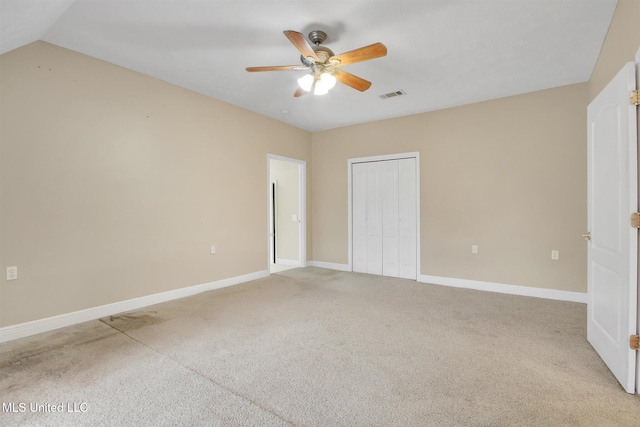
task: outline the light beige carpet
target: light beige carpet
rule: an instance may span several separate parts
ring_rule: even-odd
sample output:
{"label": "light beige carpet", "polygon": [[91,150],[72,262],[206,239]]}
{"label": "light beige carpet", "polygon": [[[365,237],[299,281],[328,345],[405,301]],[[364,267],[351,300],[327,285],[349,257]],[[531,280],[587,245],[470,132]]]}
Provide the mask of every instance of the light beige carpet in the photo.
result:
{"label": "light beige carpet", "polygon": [[[313,268],[291,270],[256,281],[0,345],[0,391],[2,403],[13,403],[18,412],[0,412],[0,425],[53,425],[155,426],[174,425],[267,426],[288,425],[335,426],[640,426],[640,398],[625,393],[586,341],[586,305],[436,286],[403,280]],[[65,412],[32,412],[31,405],[64,405]],[[27,410],[19,412],[21,402]]]}

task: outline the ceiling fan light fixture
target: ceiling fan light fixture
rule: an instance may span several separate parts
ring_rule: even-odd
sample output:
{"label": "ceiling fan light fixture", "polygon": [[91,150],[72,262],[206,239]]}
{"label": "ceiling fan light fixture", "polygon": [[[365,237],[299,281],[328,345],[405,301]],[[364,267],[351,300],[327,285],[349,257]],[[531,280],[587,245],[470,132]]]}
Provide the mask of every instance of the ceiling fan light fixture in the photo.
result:
{"label": "ceiling fan light fixture", "polygon": [[331,90],[336,84],[337,79],[336,78],[333,74],[326,72],[322,74],[321,75],[319,81],[318,81],[316,86],[320,85],[325,88],[326,88],[327,91]]}
{"label": "ceiling fan light fixture", "polygon": [[312,89],[311,88],[313,81],[313,75],[311,74],[306,74],[297,80],[299,87],[308,92]]}
{"label": "ceiling fan light fixture", "polygon": [[314,95],[324,95],[328,93],[328,90],[324,87],[317,85],[314,91]]}
{"label": "ceiling fan light fixture", "polygon": [[[328,93],[336,84],[336,77],[329,73],[325,72],[320,75],[316,82],[314,91],[314,95],[324,95]],[[314,78],[313,74],[307,74],[298,79],[298,84],[305,92],[310,92],[312,87]]]}

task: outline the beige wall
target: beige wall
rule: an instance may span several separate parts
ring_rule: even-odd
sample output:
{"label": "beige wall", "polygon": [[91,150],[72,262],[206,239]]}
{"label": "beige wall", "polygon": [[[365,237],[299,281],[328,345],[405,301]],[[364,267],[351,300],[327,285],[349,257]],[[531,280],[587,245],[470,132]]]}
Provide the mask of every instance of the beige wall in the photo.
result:
{"label": "beige wall", "polygon": [[272,159],[270,165],[270,172],[272,181],[276,181],[277,189],[276,218],[277,222],[276,227],[277,231],[276,246],[277,244],[276,254],[278,259],[299,261],[299,225],[297,221],[292,221],[292,215],[300,216],[299,207],[298,164],[289,162]]}
{"label": "beige wall", "polygon": [[[581,292],[586,292],[586,246],[580,235],[586,231],[586,84],[574,85],[440,111],[314,133],[312,137],[312,190],[314,260],[346,264],[348,260],[347,160],[351,158],[414,151],[421,152],[421,274]],[[551,249],[560,250],[560,261],[551,261]],[[471,254],[472,244],[479,245],[479,254]]]}
{"label": "beige wall", "polygon": [[640,47],[640,0],[619,0],[611,24],[589,83],[589,100],[593,99],[620,70],[626,62],[634,61],[636,52]]}
{"label": "beige wall", "polygon": [[[267,152],[304,160],[310,165],[310,134],[270,119],[116,66],[39,41],[0,56],[0,266],[19,266],[19,280],[0,282],[0,327],[267,269]],[[208,253],[211,243],[218,247],[215,256]]]}

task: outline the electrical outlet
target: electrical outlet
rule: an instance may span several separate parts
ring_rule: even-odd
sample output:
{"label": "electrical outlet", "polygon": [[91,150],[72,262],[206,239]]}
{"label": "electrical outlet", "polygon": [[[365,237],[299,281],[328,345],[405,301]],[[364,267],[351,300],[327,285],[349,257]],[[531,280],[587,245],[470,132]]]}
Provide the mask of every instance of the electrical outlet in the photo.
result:
{"label": "electrical outlet", "polygon": [[473,254],[477,254],[478,252],[478,245],[473,245],[472,244],[471,251]]}
{"label": "electrical outlet", "polygon": [[6,280],[16,280],[18,277],[18,270],[17,266],[6,267]]}
{"label": "electrical outlet", "polygon": [[216,248],[215,245],[211,245],[210,249],[210,253],[213,254],[217,253],[216,252]]}
{"label": "electrical outlet", "polygon": [[551,253],[551,259],[554,260],[559,260],[559,251],[557,250],[552,250]]}

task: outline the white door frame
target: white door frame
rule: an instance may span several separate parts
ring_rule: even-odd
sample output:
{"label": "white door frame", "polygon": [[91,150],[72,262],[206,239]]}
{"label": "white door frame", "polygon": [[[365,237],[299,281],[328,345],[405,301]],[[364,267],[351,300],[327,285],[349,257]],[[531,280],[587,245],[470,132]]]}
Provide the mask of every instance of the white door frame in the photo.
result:
{"label": "white door frame", "polygon": [[266,232],[268,253],[267,260],[267,270],[270,271],[273,258],[271,231],[271,160],[276,160],[293,163],[298,165],[299,203],[298,210],[299,214],[298,221],[298,257],[299,263],[298,267],[306,267],[306,225],[307,221],[306,210],[306,161],[268,153],[267,158],[267,212],[268,210]]}
{"label": "white door frame", "polygon": [[[636,351],[636,394],[640,394],[640,351]],[[637,51],[635,56],[636,72],[636,87],[640,89],[640,46]],[[638,288],[637,297],[638,295],[637,326],[636,333],[640,333],[640,274],[638,280]],[[636,107],[637,140],[640,144],[640,107]],[[639,261],[640,266],[640,250],[638,251]],[[638,176],[640,180],[640,172]],[[637,187],[640,188],[640,183]],[[640,161],[638,163],[640,166]]]}
{"label": "white door frame", "polygon": [[420,235],[420,152],[408,152],[406,153],[392,154],[348,159],[348,270],[353,272],[353,236],[352,223],[353,219],[352,214],[352,164],[359,163],[415,158],[416,162],[416,259],[416,280],[420,279],[421,272],[420,253],[421,242]]}

